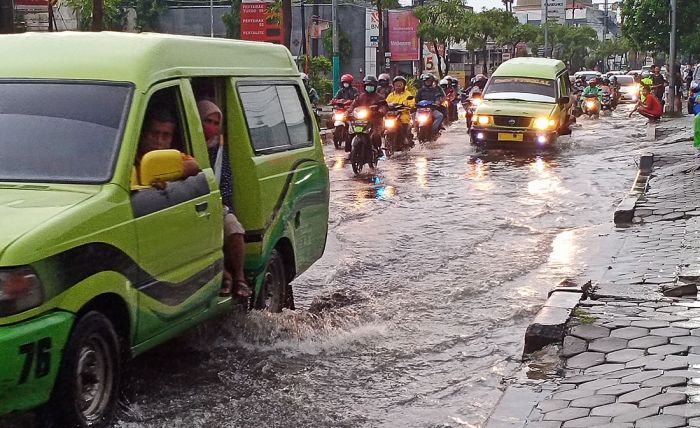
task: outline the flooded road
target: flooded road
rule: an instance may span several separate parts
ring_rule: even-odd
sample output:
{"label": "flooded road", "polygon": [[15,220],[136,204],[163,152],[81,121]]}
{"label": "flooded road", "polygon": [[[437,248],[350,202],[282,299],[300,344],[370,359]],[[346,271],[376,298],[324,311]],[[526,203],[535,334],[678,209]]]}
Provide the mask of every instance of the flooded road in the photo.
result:
{"label": "flooded road", "polygon": [[297,311],[280,314],[242,313],[210,324],[133,362],[122,401],[121,427],[471,427],[481,426],[495,406],[507,381],[522,371],[521,357],[525,327],[546,300],[546,293],[562,279],[582,276],[593,255],[586,244],[603,230],[612,229],[612,211],[629,187],[636,172],[635,151],[644,132],[643,119],[626,120],[626,106],[611,117],[580,121],[572,136],[561,138],[558,149],[540,153],[498,150],[480,151],[469,144],[464,123],[455,124],[437,141],[380,162],[377,168],[355,178],[343,152],[325,147],[332,182],[330,230],[325,256],[293,283]]}

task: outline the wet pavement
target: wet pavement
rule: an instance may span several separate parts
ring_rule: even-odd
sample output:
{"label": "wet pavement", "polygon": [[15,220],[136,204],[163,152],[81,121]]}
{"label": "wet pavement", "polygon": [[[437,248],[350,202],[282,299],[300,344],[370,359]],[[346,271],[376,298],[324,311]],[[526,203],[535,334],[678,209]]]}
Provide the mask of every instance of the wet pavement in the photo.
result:
{"label": "wet pavement", "polygon": [[325,147],[332,180],[330,232],[325,256],[293,283],[298,311],[275,314],[237,312],[228,318],[211,323],[132,362],[122,399],[120,427],[301,427],[470,427],[483,425],[510,382],[524,373],[521,357],[525,328],[544,302],[548,291],[563,278],[577,279],[615,250],[601,245],[599,238],[612,232],[612,212],[631,184],[644,131],[643,119],[627,120],[624,111],[600,120],[582,120],[571,137],[562,138],[556,151],[478,150],[468,143],[464,124],[455,124],[437,141],[380,162],[378,168],[355,177],[342,152]]}
{"label": "wet pavement", "polygon": [[700,162],[697,149],[692,147],[692,119],[688,117],[661,124],[665,138],[648,145],[644,151],[653,153],[654,162],[647,189],[636,201],[632,226],[617,229],[604,240],[616,242],[614,255],[589,273],[596,278],[591,296],[595,300],[584,300],[575,310],[561,348],[549,349],[562,357],[561,377],[553,375],[541,382],[523,382],[508,389],[488,427],[655,427],[700,426],[700,303],[696,298],[697,285],[700,281],[700,251],[698,209],[700,202],[697,185]]}

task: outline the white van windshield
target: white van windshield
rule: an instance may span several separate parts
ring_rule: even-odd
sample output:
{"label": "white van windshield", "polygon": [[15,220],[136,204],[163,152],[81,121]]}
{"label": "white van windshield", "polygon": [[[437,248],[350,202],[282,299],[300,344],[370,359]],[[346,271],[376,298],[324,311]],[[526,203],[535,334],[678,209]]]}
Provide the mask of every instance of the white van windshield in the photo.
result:
{"label": "white van windshield", "polygon": [[524,77],[492,77],[485,89],[484,94],[484,99],[491,100],[497,100],[510,99],[526,101],[545,102],[555,102],[556,98],[557,89],[555,80]]}
{"label": "white van windshield", "polygon": [[10,82],[0,82],[0,181],[60,182],[67,183],[104,183],[111,178],[118,151],[123,125],[128,109],[127,102],[130,98],[131,88],[125,84],[61,82]]}

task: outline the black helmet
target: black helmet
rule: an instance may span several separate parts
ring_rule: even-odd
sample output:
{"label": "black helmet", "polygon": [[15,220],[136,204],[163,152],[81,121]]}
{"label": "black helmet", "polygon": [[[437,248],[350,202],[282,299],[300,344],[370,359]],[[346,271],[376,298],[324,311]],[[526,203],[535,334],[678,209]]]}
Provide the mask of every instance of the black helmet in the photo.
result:
{"label": "black helmet", "polygon": [[421,81],[434,80],[435,82],[436,78],[432,73],[424,73],[421,77]]}
{"label": "black helmet", "polygon": [[399,75],[395,77],[394,77],[392,81],[393,83],[397,83],[395,82],[400,81],[404,83],[405,84],[407,83],[407,79],[403,76]]}
{"label": "black helmet", "polygon": [[377,85],[378,81],[376,77],[371,75],[368,75],[364,77],[363,81],[364,85]]}

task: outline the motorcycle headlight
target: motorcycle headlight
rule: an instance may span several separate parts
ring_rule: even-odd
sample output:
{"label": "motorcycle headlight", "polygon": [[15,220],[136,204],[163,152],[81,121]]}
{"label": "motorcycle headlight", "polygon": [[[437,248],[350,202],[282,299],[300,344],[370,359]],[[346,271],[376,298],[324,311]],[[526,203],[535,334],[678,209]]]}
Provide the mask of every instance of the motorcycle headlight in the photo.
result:
{"label": "motorcycle headlight", "polygon": [[483,101],[481,98],[474,98],[471,103],[472,105],[477,106],[481,105]]}
{"label": "motorcycle headlight", "polygon": [[556,123],[556,121],[547,117],[538,117],[534,122],[534,127],[539,130],[545,130],[554,127]]}
{"label": "motorcycle headlight", "polygon": [[21,267],[8,270],[4,270],[0,271],[0,316],[7,316],[16,314],[31,309],[40,305],[43,301],[43,294],[40,282],[32,269],[28,267]]}
{"label": "motorcycle headlight", "polygon": [[396,119],[392,118],[388,118],[384,120],[384,126],[387,128],[394,128],[396,125]]}
{"label": "motorcycle headlight", "polygon": [[489,124],[490,120],[490,116],[482,115],[478,116],[477,117],[477,123],[481,125],[485,125]]}
{"label": "motorcycle headlight", "polygon": [[339,112],[334,114],[334,120],[337,121],[345,121],[346,117],[346,114],[343,112]]}
{"label": "motorcycle headlight", "polygon": [[416,119],[420,125],[422,125],[428,122],[430,115],[426,113],[416,114]]}
{"label": "motorcycle headlight", "polygon": [[586,104],[587,108],[594,108],[595,106],[595,102],[591,101],[587,101]]}
{"label": "motorcycle headlight", "polygon": [[355,112],[355,117],[362,120],[365,119],[367,119],[369,115],[369,110],[364,108],[360,109],[357,109]]}

